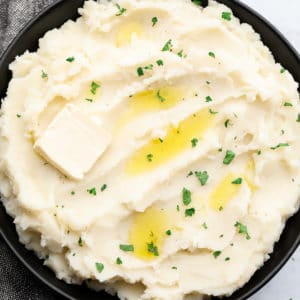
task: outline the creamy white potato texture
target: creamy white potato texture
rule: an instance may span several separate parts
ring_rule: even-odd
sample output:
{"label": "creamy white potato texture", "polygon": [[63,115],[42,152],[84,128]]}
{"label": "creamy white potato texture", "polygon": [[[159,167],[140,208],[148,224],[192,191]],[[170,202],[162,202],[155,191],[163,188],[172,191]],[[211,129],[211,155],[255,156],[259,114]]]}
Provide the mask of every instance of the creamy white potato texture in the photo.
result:
{"label": "creamy white potato texture", "polygon": [[188,0],[121,0],[117,2],[101,2],[87,1],[79,11],[81,17],[47,33],[39,42],[39,49],[33,53],[26,52],[10,65],[13,75],[1,109],[1,141],[0,145],[1,173],[0,187],[4,204],[8,213],[13,216],[21,242],[38,254],[59,278],[71,283],[80,283],[88,279],[91,286],[117,294],[122,299],[186,299],[211,295],[229,295],[245,284],[257,269],[268,259],[288,217],[295,213],[299,206],[300,168],[300,112],[298,86],[288,71],[274,61],[272,54],[249,25],[240,23],[228,8],[213,1],[204,9]]}

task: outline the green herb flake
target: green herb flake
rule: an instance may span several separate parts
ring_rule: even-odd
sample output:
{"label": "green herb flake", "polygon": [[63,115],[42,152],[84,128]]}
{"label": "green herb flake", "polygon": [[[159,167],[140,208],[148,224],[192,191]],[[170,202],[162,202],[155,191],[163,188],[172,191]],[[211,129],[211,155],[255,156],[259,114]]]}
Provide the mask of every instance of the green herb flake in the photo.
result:
{"label": "green herb flake", "polygon": [[286,107],[292,107],[293,105],[293,104],[289,102],[285,102],[284,105]]}
{"label": "green herb flake", "polygon": [[262,151],[260,150],[258,150],[257,153],[257,155],[261,155]]}
{"label": "green herb flake", "polygon": [[125,252],[133,252],[134,250],[134,246],[131,244],[120,244],[119,246],[120,250],[124,251]]}
{"label": "green herb flake", "polygon": [[174,270],[177,270],[177,267],[176,266],[172,266],[173,271]]}
{"label": "green herb flake", "polygon": [[220,251],[214,251],[213,254],[214,258],[216,258],[220,256],[222,252]]}
{"label": "green herb flake", "polygon": [[104,265],[102,263],[96,262],[95,265],[98,272],[101,273],[104,269]]}
{"label": "green herb flake", "polygon": [[226,261],[230,261],[230,257],[226,257],[225,260]]}
{"label": "green herb flake", "polygon": [[79,237],[78,241],[78,245],[81,247],[83,247],[83,241],[81,237]]}
{"label": "green herb flake", "polygon": [[137,68],[137,73],[139,77],[143,76],[144,74],[143,68],[142,67],[138,67],[140,68]]}
{"label": "green herb flake", "polygon": [[215,111],[211,110],[213,109],[209,109],[209,112],[213,115],[217,114],[219,112]]}
{"label": "green herb flake", "polygon": [[75,59],[75,57],[71,56],[73,57],[69,57],[65,60],[68,62],[72,63]]}
{"label": "green herb flake", "polygon": [[178,52],[177,55],[181,58],[185,58],[188,56],[182,52],[184,51],[182,50]]}
{"label": "green herb flake", "polygon": [[116,14],[116,16],[120,16],[126,12],[128,10],[124,8],[123,8],[117,3],[115,4],[119,11],[120,12]]}
{"label": "green herb flake", "polygon": [[153,70],[153,64],[150,64],[146,66],[143,68],[146,70]]}
{"label": "green herb flake", "polygon": [[171,234],[172,236],[172,231],[170,229],[166,231],[166,235],[170,236]]}
{"label": "green herb flake", "polygon": [[296,122],[300,122],[300,113],[298,113],[297,117]]}
{"label": "green herb flake", "polygon": [[172,39],[169,39],[163,47],[161,51],[172,51],[172,47],[173,47],[172,43]]}
{"label": "green herb flake", "polygon": [[281,75],[282,74],[287,70],[285,68],[281,68],[280,71]]}
{"label": "green herb flake", "polygon": [[202,187],[203,186],[206,184],[209,177],[209,176],[207,172],[208,171],[196,171],[195,174],[199,181],[200,181]]}
{"label": "green herb flake", "polygon": [[206,84],[210,85],[212,83],[210,81],[206,81]]}
{"label": "green herb flake", "polygon": [[275,146],[270,148],[271,150],[275,150],[282,147],[287,147],[290,145],[287,143],[279,143],[279,144]]}
{"label": "green herb flake", "polygon": [[154,256],[159,256],[159,254],[157,246],[154,245],[153,240],[152,242],[147,244],[147,249],[149,253],[153,253]]}
{"label": "green herb flake", "polygon": [[227,119],[224,123],[225,128],[229,128],[227,127],[232,124],[230,124],[230,119]]}
{"label": "green herb flake", "polygon": [[101,187],[101,191],[102,193],[105,189],[106,191],[107,185],[108,184],[103,184]]}
{"label": "green herb flake", "polygon": [[179,213],[180,209],[180,208],[178,204],[176,207],[176,209]]}
{"label": "green herb flake", "polygon": [[205,102],[212,102],[212,98],[210,96],[206,96],[205,100],[206,98]]}
{"label": "green herb flake", "polygon": [[41,78],[46,79],[48,78],[48,74],[46,73],[42,70]]}
{"label": "green herb flake", "polygon": [[220,206],[219,209],[219,211],[223,211],[224,207],[223,209],[223,206]]}
{"label": "green herb flake", "polygon": [[90,92],[94,95],[96,95],[97,91],[97,89],[101,87],[102,86],[94,81],[91,83]]}
{"label": "green herb flake", "polygon": [[202,6],[202,0],[192,0],[192,1],[195,5]]}
{"label": "green herb flake", "polygon": [[116,262],[117,266],[118,265],[124,264],[123,263],[120,257],[117,257]]}
{"label": "green herb flake", "polygon": [[202,225],[202,226],[204,229],[208,229],[208,227],[205,221]]}
{"label": "green herb flake", "polygon": [[229,12],[222,12],[222,17],[224,20],[231,21],[231,13]]}
{"label": "green herb flake", "polygon": [[17,119],[18,118],[21,118],[21,115],[20,114],[16,114]]}
{"label": "green herb flake", "polygon": [[242,183],[243,179],[242,178],[238,178],[234,180],[230,183],[234,184],[239,185]]}
{"label": "green herb flake", "polygon": [[160,90],[158,90],[156,96],[159,100],[161,102],[162,102],[166,101],[166,97],[165,99],[160,93]]}
{"label": "green herb flake", "polygon": [[193,171],[190,171],[187,175],[186,177],[189,177],[193,175]]}
{"label": "green herb flake", "polygon": [[184,205],[187,206],[191,203],[192,199],[191,198],[191,191],[187,189],[184,187],[182,190],[182,200]]}
{"label": "green herb flake", "polygon": [[75,195],[75,191],[71,191],[71,195]]}
{"label": "green herb flake", "polygon": [[186,209],[185,212],[185,217],[190,217],[194,215],[195,213],[195,208],[188,208],[190,209]]}
{"label": "green herb flake", "polygon": [[238,229],[238,233],[240,234],[244,234],[245,235],[247,240],[250,240],[251,238],[248,232],[247,228],[248,227],[243,224],[239,222],[236,222],[234,226]]}
{"label": "green herb flake", "polygon": [[152,26],[154,27],[158,21],[158,18],[157,17],[153,17],[152,20]]}
{"label": "green herb flake", "polygon": [[197,146],[198,142],[199,142],[197,138],[193,138],[191,141],[192,146],[193,148]]}
{"label": "green herb flake", "polygon": [[233,152],[234,151],[228,150],[227,149],[226,154],[223,160],[223,164],[228,165],[232,162],[235,157],[235,153]]}
{"label": "green herb flake", "polygon": [[92,195],[96,196],[97,194],[96,188],[94,187],[90,189],[87,189],[87,192]]}
{"label": "green herb flake", "polygon": [[147,154],[147,156],[146,157],[148,162],[152,162],[153,160],[153,154]]}
{"label": "green herb flake", "polygon": [[93,99],[89,98],[85,98],[85,101],[92,102],[93,102]]}
{"label": "green herb flake", "polygon": [[215,58],[215,56],[214,52],[210,52],[207,54],[211,57]]}
{"label": "green herb flake", "polygon": [[157,60],[156,62],[158,66],[163,66],[164,64],[163,60],[159,59],[161,60]]}

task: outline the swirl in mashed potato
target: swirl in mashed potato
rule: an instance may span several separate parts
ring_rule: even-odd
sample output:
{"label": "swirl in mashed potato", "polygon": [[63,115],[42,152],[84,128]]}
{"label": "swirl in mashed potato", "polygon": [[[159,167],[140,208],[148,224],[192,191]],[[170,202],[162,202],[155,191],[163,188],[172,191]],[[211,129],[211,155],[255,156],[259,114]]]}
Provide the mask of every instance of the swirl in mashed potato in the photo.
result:
{"label": "swirl in mashed potato", "polygon": [[121,299],[183,299],[189,295],[228,295],[245,284],[257,269],[268,259],[288,217],[295,213],[299,206],[300,160],[300,113],[298,86],[288,71],[275,62],[269,50],[249,25],[240,23],[229,8],[213,1],[204,9],[186,0],[121,0],[117,2],[85,2],[77,21],[68,21],[60,28],[49,31],[39,42],[39,49],[32,53],[26,52],[10,65],[13,76],[1,108],[0,165],[2,200],[8,213],[13,216],[21,242],[38,254],[59,278],[69,283],[81,283],[89,278],[91,286],[117,293]]}

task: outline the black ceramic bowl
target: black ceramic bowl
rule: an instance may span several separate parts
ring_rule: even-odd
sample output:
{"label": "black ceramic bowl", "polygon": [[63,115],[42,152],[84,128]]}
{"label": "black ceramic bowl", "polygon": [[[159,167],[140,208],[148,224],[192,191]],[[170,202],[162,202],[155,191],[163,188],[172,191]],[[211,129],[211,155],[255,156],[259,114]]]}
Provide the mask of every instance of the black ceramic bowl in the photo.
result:
{"label": "black ceramic bowl", "polygon": [[[69,19],[74,19],[78,18],[77,9],[83,5],[84,0],[59,0],[47,8],[31,21],[27,25],[18,35],[1,58],[0,63],[0,99],[5,97],[8,84],[11,78],[11,74],[8,69],[8,65],[12,62],[17,55],[21,55],[27,49],[33,51],[37,49],[39,39],[49,30],[59,26]],[[26,250],[24,246],[19,242],[12,219],[6,213],[4,207],[0,203],[0,232],[3,237],[12,250],[21,261],[33,274],[59,294],[69,299],[87,299],[91,300],[96,299],[116,299],[116,297],[109,296],[103,292],[95,292],[90,290],[84,286],[69,285],[64,282],[57,279],[52,271],[43,265],[42,261],[37,258],[33,252]],[[281,34],[269,23],[254,11],[238,1],[228,0],[218,0],[231,8],[236,16],[240,18],[242,22],[250,23],[261,36],[264,43],[271,49],[276,60],[291,72],[297,82],[300,83],[300,61],[299,56],[295,50]],[[230,297],[226,300],[239,300],[246,299],[256,292],[263,286],[277,273],[290,257],[300,243],[300,210],[299,212],[289,219],[279,241],[275,245],[274,251],[269,259],[262,268],[258,270],[247,284],[237,291]]]}

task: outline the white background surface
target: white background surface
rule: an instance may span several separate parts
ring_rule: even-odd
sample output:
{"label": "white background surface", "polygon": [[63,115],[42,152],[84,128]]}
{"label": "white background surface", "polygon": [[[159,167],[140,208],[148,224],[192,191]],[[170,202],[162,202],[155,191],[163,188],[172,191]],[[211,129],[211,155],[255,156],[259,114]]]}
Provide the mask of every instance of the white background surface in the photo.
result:
{"label": "white background surface", "polygon": [[[246,4],[260,13],[279,29],[300,53],[300,0],[241,0]],[[280,272],[260,291],[248,300],[300,300],[300,247],[293,256]]]}

